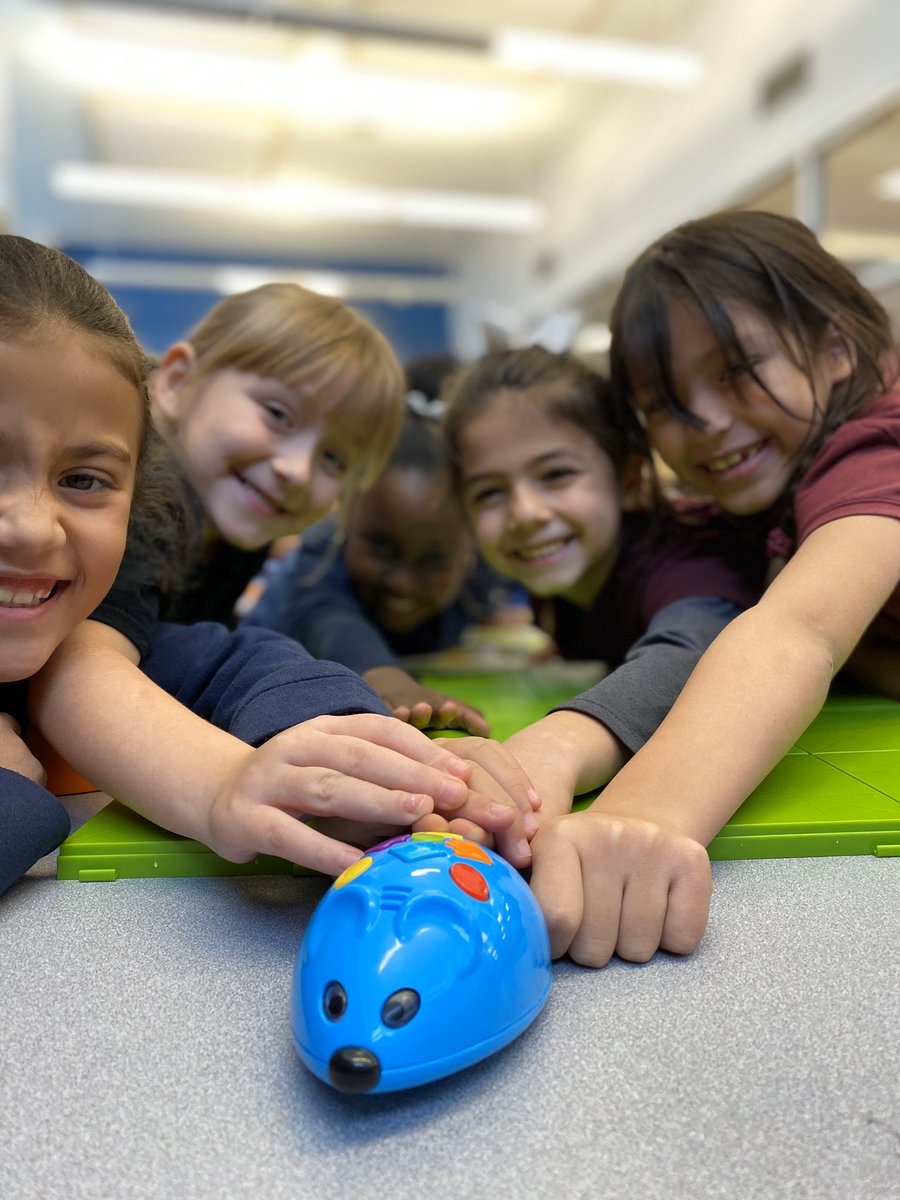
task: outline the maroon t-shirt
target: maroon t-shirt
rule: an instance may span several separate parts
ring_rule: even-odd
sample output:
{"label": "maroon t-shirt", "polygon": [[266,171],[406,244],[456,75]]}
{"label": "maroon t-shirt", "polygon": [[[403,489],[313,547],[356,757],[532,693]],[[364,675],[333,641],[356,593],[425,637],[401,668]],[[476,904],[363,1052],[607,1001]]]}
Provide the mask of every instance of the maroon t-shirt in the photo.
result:
{"label": "maroon t-shirt", "polygon": [[[900,393],[893,392],[876,400],[840,426],[821,447],[796,492],[794,502],[798,546],[816,529],[834,520],[853,515],[871,515],[900,518]],[[874,631],[900,642],[900,587],[899,583],[872,626]],[[777,537],[779,530],[769,540],[770,551],[789,555],[795,548]]]}
{"label": "maroon t-shirt", "polygon": [[559,597],[533,600],[537,622],[553,634],[560,653],[566,659],[601,660],[615,666],[622,662],[629,649],[646,631],[652,617],[678,600],[699,597],[723,599],[744,608],[755,605],[763,589],[767,561],[762,545],[756,551],[736,535],[729,521],[710,515],[704,520],[696,513],[688,524],[643,513],[628,513],[623,517],[622,546],[608,581],[590,609],[583,609]]}

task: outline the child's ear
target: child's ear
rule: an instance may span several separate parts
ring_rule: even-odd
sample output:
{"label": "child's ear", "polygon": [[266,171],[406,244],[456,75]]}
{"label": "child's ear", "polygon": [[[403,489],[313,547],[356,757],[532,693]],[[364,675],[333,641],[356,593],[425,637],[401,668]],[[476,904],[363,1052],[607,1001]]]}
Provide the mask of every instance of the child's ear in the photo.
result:
{"label": "child's ear", "polygon": [[195,350],[189,342],[181,341],[173,345],[165,352],[160,365],[154,373],[151,382],[151,392],[153,407],[159,417],[169,425],[177,424],[183,412],[185,397],[182,385],[195,364],[196,358]]}
{"label": "child's ear", "polygon": [[833,324],[829,323],[824,340],[824,352],[832,386],[849,378],[855,367],[855,356],[854,349],[847,339]]}
{"label": "child's ear", "polygon": [[647,507],[647,489],[645,469],[648,461],[640,453],[632,453],[627,456],[621,470],[619,488],[622,511],[636,511]]}

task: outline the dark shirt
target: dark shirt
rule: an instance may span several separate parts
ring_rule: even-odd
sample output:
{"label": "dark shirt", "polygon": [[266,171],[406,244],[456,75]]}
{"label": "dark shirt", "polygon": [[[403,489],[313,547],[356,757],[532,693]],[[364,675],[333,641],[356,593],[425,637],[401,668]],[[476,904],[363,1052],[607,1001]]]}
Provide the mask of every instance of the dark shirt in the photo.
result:
{"label": "dark shirt", "polygon": [[743,608],[753,605],[763,590],[767,562],[761,547],[751,548],[736,537],[727,521],[708,515],[689,525],[643,513],[628,513],[623,518],[621,550],[607,581],[591,607],[585,610],[559,597],[534,600],[536,619],[554,638],[563,658],[578,660],[600,659],[614,666],[624,661],[631,646],[645,633],[654,617],[672,604],[691,597],[717,598]]}
{"label": "dark shirt", "polygon": [[401,666],[403,657],[431,653],[457,645],[467,627],[490,619],[516,586],[479,561],[460,595],[445,609],[409,631],[393,631],[380,628],[356,594],[343,554],[335,542],[335,523],[328,519],[304,534],[302,544],[279,561],[268,564],[263,595],[242,623],[277,630],[302,643],[315,656],[343,663],[361,674],[377,666]]}
{"label": "dark shirt", "polygon": [[762,543],[750,544],[736,534],[731,523],[704,505],[682,523],[645,514],[624,515],[622,549],[605,587],[587,611],[558,598],[534,603],[546,626],[552,621],[560,653],[567,658],[599,659],[613,669],[594,686],[559,708],[583,712],[604,724],[632,752],[639,750],[665,717],[701,656],[730,620],[755,603],[763,589],[767,563]]}
{"label": "dark shirt", "polygon": [[[36,861],[56,848],[70,832],[70,817],[55,796],[32,780],[12,770],[0,767],[0,894],[27,871]],[[26,722],[26,683],[0,683],[0,711],[12,715],[24,729]]]}
{"label": "dark shirt", "polygon": [[250,581],[260,570],[268,554],[268,545],[249,551],[235,547],[221,539],[203,543],[204,510],[197,495],[180,471],[172,477],[180,491],[179,501],[186,531],[172,531],[173,554],[181,554],[181,538],[186,546],[187,561],[183,580],[176,586],[164,589],[159,578],[156,556],[149,556],[144,536],[130,528],[124,557],[112,589],[90,618],[117,629],[136,647],[143,659],[150,647],[159,620],[185,624],[201,621],[215,621],[230,627],[234,625],[233,610],[238,599]]}

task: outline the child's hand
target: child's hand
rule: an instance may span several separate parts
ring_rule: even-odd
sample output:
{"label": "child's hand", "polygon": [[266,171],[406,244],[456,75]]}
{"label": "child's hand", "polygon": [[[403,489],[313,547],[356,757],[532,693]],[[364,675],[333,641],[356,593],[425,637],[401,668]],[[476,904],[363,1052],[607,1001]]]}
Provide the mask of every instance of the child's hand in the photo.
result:
{"label": "child's hand", "polygon": [[615,953],[628,961],[645,962],[659,949],[685,955],[693,950],[701,939],[708,920],[712,883],[708,857],[702,844],[655,823],[630,816],[621,816],[595,807],[583,812],[566,815],[543,826],[534,840],[531,885],[549,926],[552,958],[568,953],[578,963],[595,967],[604,965]]}
{"label": "child's hand", "polygon": [[428,727],[459,730],[483,738],[489,733],[489,726],[480,711],[452,697],[425,687],[406,672],[398,668],[386,666],[369,669],[361,676],[381,697],[392,710],[394,717],[419,729]]}
{"label": "child's hand", "polygon": [[[443,820],[437,812],[421,819],[415,824],[415,829],[447,830],[489,846],[496,844],[497,851],[516,867],[525,867],[531,864],[530,840],[539,828],[535,812],[541,805],[541,799],[522,767],[504,746],[492,740],[472,737],[443,740],[438,737],[434,741],[474,764],[469,786],[470,794],[465,804],[448,820]],[[480,813],[486,801],[496,804],[508,804],[513,801],[517,810],[517,819],[502,830],[487,827]]]}
{"label": "child's hand", "polygon": [[46,773],[44,767],[32,754],[21,737],[21,726],[10,714],[0,712],[0,766],[24,776],[41,786],[46,785]]}
{"label": "child's hand", "polygon": [[337,817],[367,825],[407,828],[424,815],[437,811],[449,818],[461,812],[496,835],[501,834],[516,847],[525,840],[523,818],[513,798],[489,777],[471,783],[477,769],[454,752],[395,719],[371,714],[316,718],[277,735],[258,749],[248,749],[214,790],[200,839],[231,861],[246,861],[258,853],[274,854],[325,873],[338,874],[359,857],[359,850],[305,825],[302,817]]}

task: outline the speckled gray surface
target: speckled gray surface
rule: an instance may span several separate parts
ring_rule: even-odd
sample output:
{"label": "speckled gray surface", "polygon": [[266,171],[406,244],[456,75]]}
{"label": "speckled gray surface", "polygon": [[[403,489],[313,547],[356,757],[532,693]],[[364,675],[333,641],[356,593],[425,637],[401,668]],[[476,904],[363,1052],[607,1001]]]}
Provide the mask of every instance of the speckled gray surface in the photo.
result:
{"label": "speckled gray surface", "polygon": [[308,1075],[294,1054],[288,1024],[290,976],[297,944],[323,884],[307,879],[123,881],[113,884],[62,883],[36,874],[0,899],[0,1194],[3,1200],[278,1200],[282,1199],[501,1200],[520,1196],[644,1200],[900,1200],[900,861],[863,858],[717,863],[713,916],[705,942],[689,960],[662,955],[641,968],[617,962],[598,973],[559,963],[549,1003],[535,1024],[508,1049],[464,1073],[413,1092],[367,1098],[341,1097]]}

